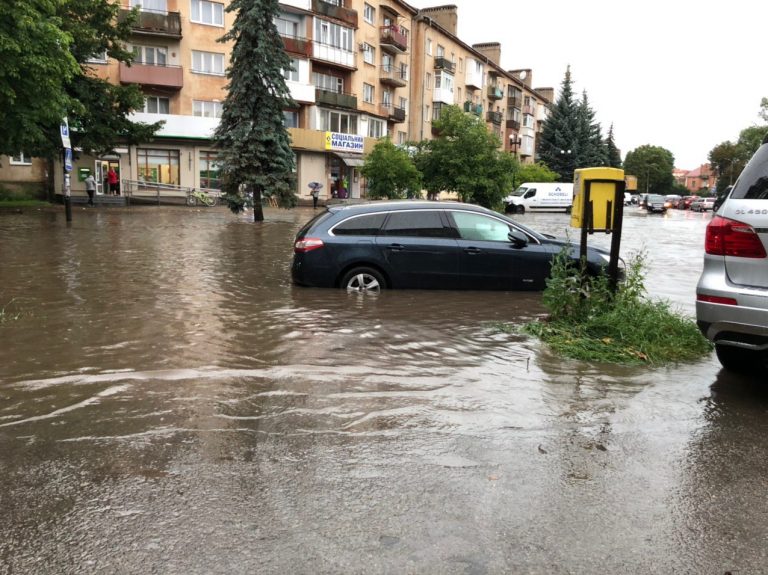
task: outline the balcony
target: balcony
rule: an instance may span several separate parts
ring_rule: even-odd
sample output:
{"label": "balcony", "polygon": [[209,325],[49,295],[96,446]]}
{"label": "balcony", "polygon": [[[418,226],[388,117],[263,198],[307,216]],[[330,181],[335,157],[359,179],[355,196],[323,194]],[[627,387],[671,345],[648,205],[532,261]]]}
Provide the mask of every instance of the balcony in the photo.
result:
{"label": "balcony", "polygon": [[520,122],[515,120],[508,119],[507,121],[506,119],[506,128],[512,130],[519,131],[520,127]]}
{"label": "balcony", "polygon": [[312,56],[312,45],[311,40],[304,38],[288,36],[281,36],[285,51],[289,53],[308,57]]}
{"label": "balcony", "polygon": [[502,112],[488,111],[486,114],[486,121],[492,123],[496,125],[501,125],[503,117]]}
{"label": "balcony", "polygon": [[393,122],[400,123],[404,122],[406,118],[406,110],[402,108],[395,107],[391,104],[384,103],[380,105],[380,114],[387,117],[388,120]]}
{"label": "balcony", "polygon": [[407,52],[408,42],[408,37],[404,29],[396,25],[380,26],[380,44],[382,49],[391,51],[393,50],[402,53]]}
{"label": "balcony", "polygon": [[[178,39],[182,39],[180,13],[176,12],[164,12],[138,11],[136,20],[132,26],[132,33],[137,34],[167,37]],[[125,9],[121,9],[118,15],[118,22],[125,21],[131,12],[131,10]]]}
{"label": "balcony", "polygon": [[455,70],[455,63],[451,62],[451,61],[444,57],[436,57],[434,61],[434,70],[444,70],[453,74]]}
{"label": "balcony", "polygon": [[487,88],[487,95],[488,99],[496,101],[503,99],[504,93],[502,89],[497,86],[493,85],[489,85]]}
{"label": "balcony", "polygon": [[123,84],[139,84],[145,86],[167,88],[178,90],[183,87],[183,69],[179,66],[166,66],[152,65],[135,62],[129,66],[121,61],[119,69],[120,82]]}
{"label": "balcony", "polygon": [[358,28],[358,15],[357,11],[332,4],[329,3],[322,0],[312,0],[312,10],[321,15],[340,20],[355,28]]}
{"label": "balcony", "polygon": [[312,58],[327,63],[343,67],[347,69],[356,69],[356,63],[357,55],[353,52],[338,47],[333,45],[324,43],[317,41],[310,42],[312,49]]}
{"label": "balcony", "polygon": [[320,89],[316,89],[315,94],[315,100],[318,105],[326,105],[343,108],[357,110],[357,97],[354,95]]}
{"label": "balcony", "polygon": [[394,65],[384,65],[380,67],[379,79],[381,83],[387,85],[395,87],[403,87],[407,85],[407,70]]}
{"label": "balcony", "polygon": [[482,105],[478,104],[474,104],[474,103],[470,101],[466,101],[463,106],[464,112],[471,113],[477,116],[482,116],[483,109]]}

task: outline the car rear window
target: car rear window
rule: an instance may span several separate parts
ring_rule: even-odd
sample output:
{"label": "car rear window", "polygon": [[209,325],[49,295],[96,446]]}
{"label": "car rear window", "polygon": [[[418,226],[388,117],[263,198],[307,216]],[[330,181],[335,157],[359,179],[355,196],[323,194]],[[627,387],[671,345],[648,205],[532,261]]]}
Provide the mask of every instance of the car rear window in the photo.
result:
{"label": "car rear window", "polygon": [[758,150],[753,157],[748,163],[739,177],[731,193],[731,197],[735,199],[768,200],[768,144],[764,144]]}
{"label": "car rear window", "polygon": [[385,213],[378,213],[351,217],[335,226],[332,230],[333,235],[348,235],[371,236],[378,235],[380,228],[386,217]]}
{"label": "car rear window", "polygon": [[431,237],[440,238],[452,236],[452,230],[444,225],[440,212],[436,210],[417,210],[413,211],[391,212],[387,221],[382,231],[382,235],[391,236],[420,237]]}
{"label": "car rear window", "polygon": [[315,216],[306,223],[302,227],[297,234],[297,238],[301,238],[305,237],[309,230],[329,217],[330,218],[331,212],[327,210],[320,213]]}

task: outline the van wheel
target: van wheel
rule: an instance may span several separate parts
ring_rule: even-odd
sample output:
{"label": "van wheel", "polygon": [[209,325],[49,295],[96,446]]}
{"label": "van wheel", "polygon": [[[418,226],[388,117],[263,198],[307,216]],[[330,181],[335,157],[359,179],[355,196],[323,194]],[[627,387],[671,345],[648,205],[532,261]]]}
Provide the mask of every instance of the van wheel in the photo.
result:
{"label": "van wheel", "polygon": [[716,354],[722,366],[731,371],[739,373],[749,373],[757,371],[760,366],[760,361],[759,352],[738,347],[727,345],[716,344],[715,347]]}
{"label": "van wheel", "polygon": [[518,205],[516,208],[516,213],[519,214],[524,214],[525,212],[525,207],[522,205]]}
{"label": "van wheel", "polygon": [[349,292],[379,292],[383,289],[386,289],[386,283],[383,277],[378,271],[371,268],[360,267],[358,268],[353,268],[344,275],[340,283],[341,287]]}

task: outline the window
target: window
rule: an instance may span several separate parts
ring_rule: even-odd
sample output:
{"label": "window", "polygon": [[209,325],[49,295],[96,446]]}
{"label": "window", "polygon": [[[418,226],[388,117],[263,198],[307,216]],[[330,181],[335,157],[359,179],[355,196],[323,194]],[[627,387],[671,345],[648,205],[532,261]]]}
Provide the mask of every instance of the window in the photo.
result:
{"label": "window", "polygon": [[437,49],[436,56],[439,58],[444,58],[445,56],[445,48],[441,45],[437,44]]}
{"label": "window", "polygon": [[382,231],[382,235],[389,236],[422,237],[430,237],[437,238],[450,237],[450,230],[444,226],[439,211],[421,211],[409,211],[395,212],[391,213]]}
{"label": "window", "polygon": [[31,157],[22,152],[18,154],[11,157],[10,162],[11,165],[31,165],[32,163]]}
{"label": "window", "polygon": [[134,62],[147,65],[152,65],[163,66],[167,65],[167,48],[163,47],[159,47],[138,45],[133,45]]}
{"label": "window", "polygon": [[313,74],[313,83],[316,88],[336,93],[343,93],[344,83],[343,78],[315,72]]}
{"label": "window", "polygon": [[139,6],[142,11],[147,11],[165,13],[167,12],[167,0],[131,0],[130,7],[134,7]]}
{"label": "window", "polygon": [[375,138],[379,138],[383,137],[386,133],[386,129],[385,122],[381,120],[370,118],[368,122],[368,137]]}
{"label": "window", "polygon": [[320,119],[320,130],[340,133],[353,134],[357,134],[357,116],[353,114],[321,109],[319,113]]}
{"label": "window", "polygon": [[224,55],[220,53],[205,52],[192,50],[192,71],[198,73],[218,75],[224,75]]}
{"label": "window", "polygon": [[458,67],[458,71],[461,72],[462,72],[464,67],[463,64],[463,59],[461,58],[459,58]]}
{"label": "window", "polygon": [[441,88],[448,92],[453,92],[454,81],[454,77],[450,74],[443,71],[435,72],[435,89]]}
{"label": "window", "polygon": [[374,86],[366,83],[363,83],[363,101],[367,103],[374,103]]}
{"label": "window", "polygon": [[217,162],[217,152],[211,151],[200,151],[199,160],[199,165],[200,187],[211,189],[221,189],[221,180],[220,167]]}
{"label": "window", "polygon": [[385,89],[382,93],[382,104],[388,108],[392,106],[393,98],[393,94],[391,90]]}
{"label": "window", "polygon": [[289,19],[284,14],[274,20],[279,35],[294,38],[298,38],[298,27],[299,23],[297,21]]}
{"label": "window", "polygon": [[426,41],[426,54],[431,56],[432,54],[432,40],[429,38],[427,38]]}
{"label": "window", "polygon": [[146,96],[145,98],[143,111],[146,113],[155,114],[170,114],[170,99],[166,97],[152,96]]}
{"label": "window", "polygon": [[343,26],[316,18],[315,21],[315,41],[323,44],[350,52],[352,51],[353,34],[353,30]]}
{"label": "window", "polygon": [[366,2],[364,5],[364,13],[363,11],[364,20],[370,24],[373,24],[375,21],[375,8]]}
{"label": "window", "polygon": [[106,64],[108,61],[108,56],[106,50],[100,53],[96,54],[87,59],[87,63]]}
{"label": "window", "polygon": [[432,89],[432,74],[428,72],[427,71],[425,78],[425,88],[428,89]]}
{"label": "window", "polygon": [[375,64],[375,48],[367,43],[363,43],[363,59],[365,63],[370,64]]}
{"label": "window", "polygon": [[425,107],[425,113],[424,115],[425,121],[429,121],[430,117],[430,107],[431,106],[427,105]]}
{"label": "window", "polygon": [[376,236],[380,228],[386,217],[386,214],[373,214],[353,217],[340,223],[332,229],[333,235],[348,235],[371,236]]}
{"label": "window", "polygon": [[454,211],[451,214],[462,239],[473,241],[486,241],[509,242],[508,234],[510,233],[510,229],[509,225],[499,220],[479,214]]}
{"label": "window", "polygon": [[299,68],[300,64],[298,59],[293,58],[291,61],[291,68],[287,70],[283,70],[283,74],[284,78],[288,81],[299,82]]}
{"label": "window", "polygon": [[180,150],[155,149],[147,149],[137,148],[137,166],[139,179],[146,182],[171,184],[178,185],[179,181]]}
{"label": "window", "polygon": [[207,0],[191,0],[191,20],[192,22],[224,27],[224,4],[216,2],[212,2]]}
{"label": "window", "polygon": [[399,108],[403,109],[404,110],[408,110],[408,99],[404,97],[401,96],[399,99]]}
{"label": "window", "polygon": [[286,128],[299,128],[299,115],[298,111],[292,110],[283,110],[283,123]]}
{"label": "window", "polygon": [[523,117],[523,126],[527,128],[534,128],[534,117],[530,114],[524,114]]}
{"label": "window", "polygon": [[221,102],[211,101],[193,100],[193,116],[204,117],[221,118],[223,109],[223,105]]}
{"label": "window", "polygon": [[402,131],[398,131],[397,134],[397,143],[400,144],[406,144],[407,142],[407,132]]}

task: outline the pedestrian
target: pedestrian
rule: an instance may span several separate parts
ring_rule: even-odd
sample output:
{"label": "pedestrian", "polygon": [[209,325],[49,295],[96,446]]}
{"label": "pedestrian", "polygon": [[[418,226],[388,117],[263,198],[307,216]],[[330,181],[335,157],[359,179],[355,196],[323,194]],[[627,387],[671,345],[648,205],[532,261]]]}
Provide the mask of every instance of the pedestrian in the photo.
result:
{"label": "pedestrian", "polygon": [[317,209],[319,195],[319,191],[316,187],[312,189],[311,193],[313,204],[313,209]]}
{"label": "pedestrian", "polygon": [[111,165],[107,174],[107,178],[109,186],[110,194],[115,195],[119,195],[119,178],[116,172]]}
{"label": "pedestrian", "polygon": [[88,195],[88,206],[94,206],[94,196],[96,189],[96,182],[94,177],[90,172],[84,181],[85,185],[86,191]]}

